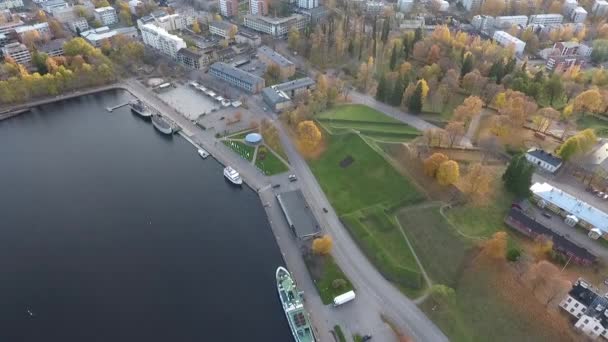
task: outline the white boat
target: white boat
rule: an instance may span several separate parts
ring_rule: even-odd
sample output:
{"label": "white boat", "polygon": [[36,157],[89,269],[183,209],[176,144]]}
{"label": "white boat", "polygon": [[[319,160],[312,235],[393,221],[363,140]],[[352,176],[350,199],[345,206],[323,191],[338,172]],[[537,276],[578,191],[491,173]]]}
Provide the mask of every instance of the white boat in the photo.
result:
{"label": "white boat", "polygon": [[209,153],[203,149],[198,149],[198,154],[204,159],[206,159],[209,155]]}
{"label": "white boat", "polygon": [[161,132],[165,134],[169,135],[173,133],[173,130],[171,124],[161,115],[153,115],[152,118],[152,123],[155,128]]}
{"label": "white boat", "polygon": [[148,109],[144,103],[138,99],[129,103],[131,110],[142,117],[147,118],[151,117],[152,116],[152,112]]}
{"label": "white boat", "polygon": [[242,184],[242,180],[238,172],[228,165],[224,170],[224,176],[235,185],[240,185]]}

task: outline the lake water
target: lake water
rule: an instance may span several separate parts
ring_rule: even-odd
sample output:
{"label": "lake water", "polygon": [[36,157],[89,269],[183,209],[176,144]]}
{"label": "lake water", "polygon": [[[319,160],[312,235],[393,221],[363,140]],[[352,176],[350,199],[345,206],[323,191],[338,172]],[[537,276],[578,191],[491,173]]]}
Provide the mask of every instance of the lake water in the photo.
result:
{"label": "lake water", "polygon": [[201,160],[194,147],[178,136],[168,138],[155,131],[151,124],[132,114],[126,106],[109,114],[104,108],[129,100],[128,94],[116,91],[45,106],[0,124],[0,341],[291,341],[291,335],[277,296],[274,276],[275,268],[283,262],[259,199],[249,187],[235,188],[223,179],[221,165],[211,158]]}

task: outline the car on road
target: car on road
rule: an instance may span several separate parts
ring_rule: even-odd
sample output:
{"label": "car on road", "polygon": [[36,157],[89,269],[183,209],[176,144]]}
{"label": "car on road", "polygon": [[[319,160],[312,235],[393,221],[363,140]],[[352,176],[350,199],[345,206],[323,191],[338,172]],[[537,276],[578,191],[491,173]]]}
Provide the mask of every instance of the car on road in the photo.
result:
{"label": "car on road", "polygon": [[296,181],[297,179],[296,175],[294,174],[290,174],[288,177],[289,181],[292,182]]}
{"label": "car on road", "polygon": [[550,219],[551,217],[552,219],[552,215],[550,213],[546,212],[542,212],[542,216],[543,216]]}
{"label": "car on road", "polygon": [[280,184],[274,184],[273,183],[272,188],[278,188],[282,185]]}

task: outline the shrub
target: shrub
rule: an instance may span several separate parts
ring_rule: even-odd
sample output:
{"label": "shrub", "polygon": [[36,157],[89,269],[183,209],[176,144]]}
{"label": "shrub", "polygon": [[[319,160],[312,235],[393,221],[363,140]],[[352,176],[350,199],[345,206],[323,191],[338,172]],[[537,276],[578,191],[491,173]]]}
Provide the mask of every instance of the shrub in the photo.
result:
{"label": "shrub", "polygon": [[332,281],[332,287],[335,289],[343,288],[346,284],[346,281],[343,279],[339,278]]}
{"label": "shrub", "polygon": [[506,256],[507,260],[513,262],[517,261],[520,258],[521,254],[520,250],[516,248],[511,248],[507,251]]}

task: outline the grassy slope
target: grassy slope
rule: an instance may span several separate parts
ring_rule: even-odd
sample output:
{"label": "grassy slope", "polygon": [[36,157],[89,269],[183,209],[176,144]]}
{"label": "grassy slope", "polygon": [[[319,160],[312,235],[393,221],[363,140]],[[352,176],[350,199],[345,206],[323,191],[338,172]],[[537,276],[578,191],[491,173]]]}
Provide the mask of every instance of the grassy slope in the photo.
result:
{"label": "grassy slope", "polygon": [[[411,183],[403,177],[395,170],[379,155],[374,151],[360,138],[353,134],[336,136],[328,136],[328,148],[319,159],[310,161],[311,168],[323,189],[340,215],[346,214],[365,207],[380,203],[392,203],[405,199],[414,202],[422,198]],[[349,155],[354,158],[354,162],[347,168],[340,167],[339,163]]]}
{"label": "grassy slope", "polygon": [[264,160],[260,159],[262,147],[260,147],[257,155],[255,164],[259,169],[263,171],[265,175],[272,175],[288,171],[288,167],[272,153],[269,151],[266,152]]}
{"label": "grassy slope", "polygon": [[[353,287],[349,280],[333,259],[334,258],[330,255],[325,256],[306,256],[304,259],[324,305],[332,303],[335,297],[348,291],[353,290]],[[337,279],[342,279],[346,281],[346,286],[337,289],[333,287],[333,281]]]}
{"label": "grassy slope", "polygon": [[505,191],[496,195],[496,200],[492,201],[485,207],[476,207],[469,205],[454,208],[446,211],[447,216],[457,229],[467,236],[476,237],[488,237],[499,230],[503,230],[504,225],[503,220],[513,201],[513,197]]}
{"label": "grassy slope", "polygon": [[382,113],[364,105],[341,105],[318,115],[317,118],[322,119],[356,120],[385,123],[403,124],[401,122]]}

